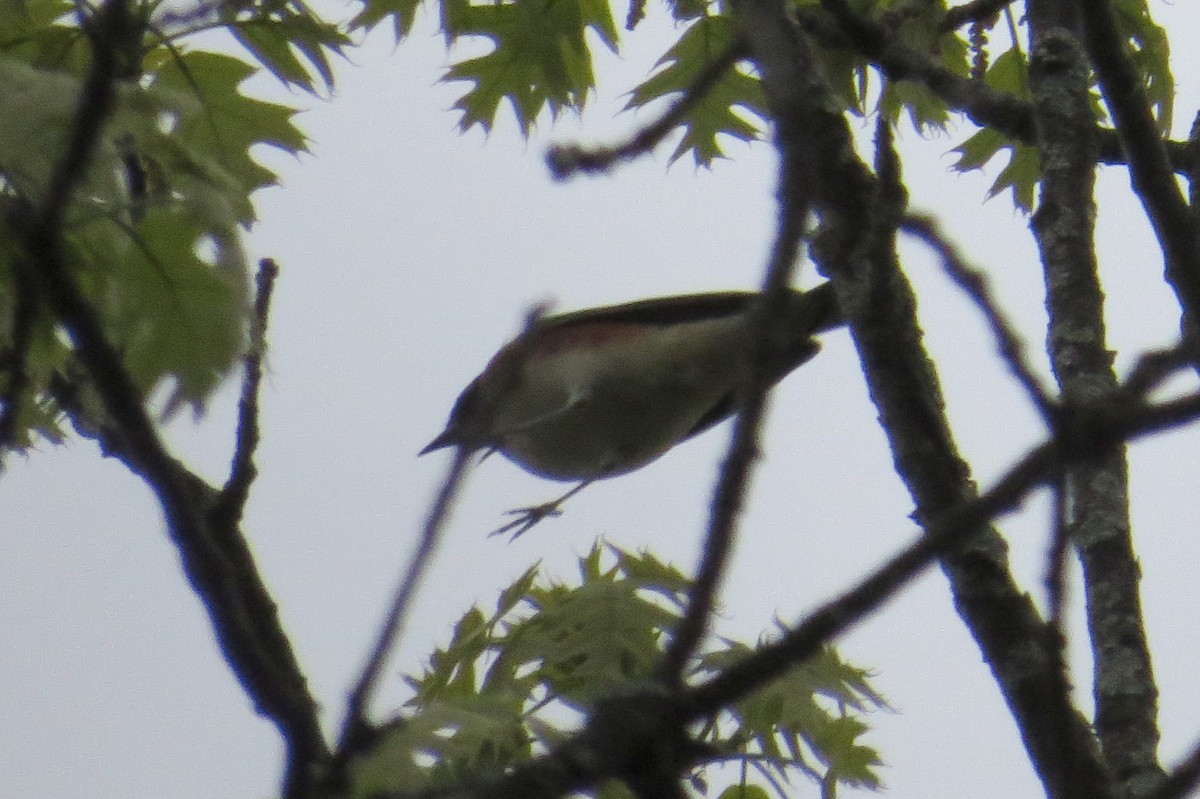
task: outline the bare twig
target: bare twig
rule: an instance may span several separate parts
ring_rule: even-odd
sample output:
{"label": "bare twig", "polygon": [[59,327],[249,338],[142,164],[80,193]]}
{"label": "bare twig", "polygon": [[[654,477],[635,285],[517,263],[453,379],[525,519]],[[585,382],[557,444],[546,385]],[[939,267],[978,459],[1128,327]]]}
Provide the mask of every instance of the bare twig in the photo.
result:
{"label": "bare twig", "polygon": [[1193,341],[1185,340],[1175,347],[1145,352],[1140,356],[1123,383],[1123,390],[1147,396],[1165,382],[1181,367],[1190,365],[1194,368],[1200,360],[1200,345]]}
{"label": "bare twig", "polygon": [[1177,764],[1157,790],[1146,799],[1182,799],[1193,794],[1200,782],[1200,740],[1192,746],[1182,761]]}
{"label": "bare twig", "polygon": [[985,275],[966,264],[959,253],[945,238],[937,228],[935,221],[929,217],[912,215],[901,224],[901,229],[919,238],[937,253],[946,272],[981,310],[997,343],[1002,358],[1032,403],[1038,410],[1048,428],[1053,429],[1057,425],[1058,404],[1051,398],[1025,356],[1025,348],[1014,327],[991,295]]}
{"label": "bare twig", "polygon": [[473,451],[465,447],[458,447],[449,470],[428,512],[419,538],[411,556],[360,676],[349,696],[346,714],[337,747],[337,762],[342,765],[371,742],[373,729],[367,717],[367,713],[384,667],[401,635],[409,608],[432,557],[463,480]]}
{"label": "bare twig", "polygon": [[[409,608],[432,557],[464,478],[468,464],[476,449],[487,442],[474,441],[459,444],[450,468],[426,516],[420,537],[401,579],[362,671],[348,697],[347,708],[337,745],[335,770],[340,770],[351,757],[370,744],[374,732],[367,715],[383,669],[400,638]],[[489,430],[497,405],[514,381],[521,379],[525,356],[535,340],[533,334],[548,306],[543,304],[530,308],[525,317],[524,334],[511,345],[510,355],[495,374],[496,390],[480,400],[480,407],[474,410],[476,432]]]}
{"label": "bare twig", "polygon": [[744,42],[736,41],[699,72],[680,97],[656,120],[623,143],[605,147],[585,147],[581,145],[552,145],[546,156],[547,163],[553,177],[560,180],[569,178],[580,172],[591,173],[606,171],[618,163],[648,153],[685,119],[687,115],[746,54]]}
{"label": "bare twig", "polygon": [[244,359],[244,379],[238,409],[238,424],[230,473],[213,510],[229,523],[238,523],[249,494],[249,488],[258,472],[252,460],[260,438],[259,420],[259,399],[266,345],[265,338],[271,299],[279,267],[272,259],[261,259],[256,282],[256,296],[250,334],[249,350]]}
{"label": "bare twig", "polygon": [[1046,559],[1047,564],[1044,582],[1047,593],[1047,625],[1056,631],[1059,639],[1064,640],[1062,629],[1067,590],[1066,581],[1066,562],[1071,538],[1069,513],[1070,499],[1068,495],[1069,486],[1066,480],[1060,478],[1053,487],[1053,520],[1050,545]]}
{"label": "bare twig", "polygon": [[676,628],[659,670],[659,676],[672,686],[679,686],[686,665],[695,652],[708,627],[711,613],[733,542],[737,517],[743,505],[752,465],[758,453],[758,431],[765,413],[766,395],[771,383],[770,363],[777,362],[778,336],[773,334],[783,317],[787,289],[798,255],[808,213],[808,190],[802,172],[804,158],[787,147],[780,133],[779,147],[783,161],[778,191],[779,209],[778,228],[764,281],[762,298],[750,311],[750,323],[755,343],[740,412],[736,418],[730,445],[713,498],[701,562],[689,592],[686,614]]}

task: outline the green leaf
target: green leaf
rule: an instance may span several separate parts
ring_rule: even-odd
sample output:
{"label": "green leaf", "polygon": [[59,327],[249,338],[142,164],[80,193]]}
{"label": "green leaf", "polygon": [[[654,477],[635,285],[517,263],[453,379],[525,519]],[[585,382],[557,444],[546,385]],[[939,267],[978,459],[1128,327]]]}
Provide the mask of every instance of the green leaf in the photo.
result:
{"label": "green leaf", "polygon": [[539,569],[539,564],[534,564],[510,586],[502,591],[497,603],[496,618],[503,617],[518,606],[529,593],[538,575]]}
{"label": "green leaf", "polygon": [[738,783],[727,788],[719,794],[719,799],[769,799],[769,795],[766,790],[759,786],[753,784],[743,783]]}
{"label": "green leaf", "polygon": [[90,59],[86,40],[77,25],[53,24],[74,11],[74,4],[69,0],[0,0],[0,52],[6,52],[37,68],[68,71],[81,76]]}
{"label": "green leaf", "polygon": [[[709,166],[715,159],[725,157],[717,137],[722,134],[743,141],[751,141],[761,136],[761,120],[767,118],[766,102],[758,79],[735,68],[728,71],[685,115],[680,124],[684,134],[671,157],[672,162],[690,152],[697,166]],[[696,21],[658,61],[660,70],[633,90],[625,108],[635,109],[685,91],[705,68],[728,49],[735,39],[736,29],[732,19],[724,16],[708,16]]]}
{"label": "green leaf", "polygon": [[1002,151],[1008,151],[1009,160],[989,189],[987,197],[991,198],[1006,190],[1011,190],[1014,205],[1025,213],[1031,213],[1036,185],[1041,175],[1039,154],[1035,147],[1016,142],[991,129],[983,129],[953,150],[961,155],[952,168],[962,172],[981,168]]}
{"label": "green leaf", "polygon": [[[945,3],[923,3],[905,6],[898,32],[899,40],[914,51],[924,53],[936,53],[943,67],[955,74],[966,75],[969,70],[968,49],[966,43],[955,34],[942,34],[939,29],[945,10]],[[907,114],[914,129],[922,133],[944,128],[951,118],[945,102],[921,83],[908,81],[887,81],[880,100],[880,110],[889,121],[896,121],[902,113]],[[895,7],[895,3],[888,3],[889,10]]]}
{"label": "green leaf", "polygon": [[678,616],[637,595],[636,587],[626,580],[602,579],[584,584],[570,591],[552,588],[532,592],[540,611],[529,622],[508,635],[508,655],[526,663],[539,663],[536,674],[557,695],[577,705],[586,706],[621,685],[648,677],[661,654],[660,641],[662,634]]}
{"label": "green leaf", "polygon": [[880,101],[880,112],[889,120],[897,120],[902,111],[906,113],[913,128],[922,133],[926,133],[933,129],[943,129],[951,118],[945,103],[926,87],[910,81],[888,81],[885,86]]}
{"label": "green leaf", "polygon": [[417,11],[423,0],[361,0],[363,8],[350,22],[351,29],[370,30],[385,19],[391,17],[393,21],[393,31],[395,39],[398,43],[412,31]]}
{"label": "green leaf", "polygon": [[1014,205],[1025,213],[1032,213],[1036,186],[1041,177],[1040,155],[1036,147],[1017,143],[1011,147],[1012,154],[1008,163],[1001,171],[989,192],[989,198],[1007,189],[1011,189]]}
{"label": "green leaf", "polygon": [[[878,752],[858,742],[867,727],[853,711],[864,712],[886,706],[882,698],[867,684],[865,672],[842,661],[832,649],[826,649],[736,704],[728,717],[711,730],[713,745],[767,758],[760,766],[777,779],[786,780],[788,769],[795,769],[828,786],[838,783],[875,787],[880,783],[874,769],[879,763]],[[726,641],[726,648],[704,655],[700,670],[713,673],[741,661],[752,652],[744,645]]]}
{"label": "green leaf", "polygon": [[11,189],[36,203],[41,201],[57,161],[65,149],[77,99],[82,89],[82,79],[68,73],[39,69],[11,54],[0,54],[0,174]]}
{"label": "green leaf", "polygon": [[1014,47],[1009,49],[993,60],[985,74],[985,82],[993,88],[1027,100],[1030,96],[1029,67],[1026,55],[1018,48]]}
{"label": "green leaf", "polygon": [[[579,585],[554,584],[531,568],[505,590],[490,618],[474,607],[456,624],[449,645],[435,651],[422,675],[405,678],[414,695],[377,745],[352,764],[353,796],[368,797],[373,791],[411,792],[483,772],[497,774],[564,741],[579,717],[595,700],[645,682],[660,662],[665,634],[680,618],[685,580],[678,570],[650,555],[598,544],[578,559]],[[883,704],[867,683],[866,672],[846,663],[827,649],[719,716],[706,739],[721,762],[743,755],[752,769],[777,788],[797,773],[806,774],[830,792],[839,784],[875,785],[878,755],[860,742],[866,730],[860,714]],[[724,647],[699,659],[688,679],[702,679],[749,656],[750,647],[727,641]],[[598,796],[621,799],[630,795],[627,786],[613,781],[599,787]],[[722,796],[763,799],[763,789],[747,782]],[[706,785],[697,771],[688,780],[702,794]]]}
{"label": "green leaf", "polygon": [[327,52],[342,56],[342,48],[351,43],[350,39],[333,24],[322,20],[304,7],[296,8],[284,6],[258,12],[252,17],[231,17],[226,25],[238,41],[265,67],[284,83],[298,86],[310,92],[316,92],[316,77],[320,78],[327,90],[332,88],[334,79]]}
{"label": "green leaf", "polygon": [[[275,182],[276,175],[253,159],[251,148],[256,145],[268,145],[290,153],[297,153],[305,148],[304,135],[292,124],[295,109],[248,97],[240,93],[239,86],[255,72],[253,67],[231,56],[201,51],[172,53],[160,48],[151,64],[150,89],[173,99],[178,108],[177,116],[165,118],[175,125],[170,131],[178,154],[185,154],[195,169],[211,173],[218,168],[235,179],[246,197],[252,192]],[[242,223],[248,223],[254,219],[248,202],[242,206]],[[177,168],[186,169],[185,164],[179,162]]]}
{"label": "green leaf", "polygon": [[1114,5],[1119,26],[1131,49],[1134,62],[1143,76],[1145,89],[1161,133],[1166,136],[1171,128],[1173,120],[1173,103],[1175,95],[1175,83],[1170,67],[1169,40],[1165,29],[1153,21],[1147,3],[1142,0],[1117,0]]}
{"label": "green leaf", "polygon": [[245,264],[237,242],[233,209],[225,209],[224,225],[185,197],[169,205],[149,208],[139,225],[126,227],[104,220],[73,226],[68,239],[78,262],[93,264],[95,268],[80,272],[81,283],[105,323],[107,336],[122,354],[123,363],[147,397],[167,383],[164,412],[169,414],[185,401],[197,409],[234,366],[243,348],[247,312]]}
{"label": "green leaf", "polygon": [[494,47],[490,53],[453,64],[442,79],[474,84],[453,106],[462,113],[459,124],[464,132],[477,124],[486,131],[494,124],[501,102],[508,99],[523,133],[527,135],[540,113],[548,107],[553,118],[565,110],[579,110],[595,84],[591,54],[584,35],[591,28],[611,50],[616,50],[618,35],[606,0],[513,0],[506,2],[474,4],[469,0],[443,0],[443,27],[449,45],[463,37],[488,39]]}

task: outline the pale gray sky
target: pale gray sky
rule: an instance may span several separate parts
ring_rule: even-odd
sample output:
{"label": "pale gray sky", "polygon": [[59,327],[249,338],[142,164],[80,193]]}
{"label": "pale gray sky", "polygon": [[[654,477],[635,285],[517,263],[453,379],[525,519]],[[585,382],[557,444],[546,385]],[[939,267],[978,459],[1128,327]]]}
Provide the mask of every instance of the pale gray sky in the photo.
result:
{"label": "pale gray sky", "polygon": [[[263,405],[264,438],[246,528],[328,721],[334,724],[447,459],[414,455],[441,427],[455,395],[518,326],[529,303],[550,299],[562,310],[651,296],[757,285],[773,229],[774,158],[769,146],[730,144],[731,159],[708,171],[664,167],[670,148],[606,177],[553,184],[540,159],[550,140],[604,141],[646,119],[613,112],[675,32],[664,26],[642,30],[621,59],[603,57],[597,110],[523,141],[507,116],[490,136],[457,134],[451,106],[460,89],[435,83],[446,58],[427,15],[412,39],[394,50],[384,30],[340,68],[337,99],[311,105],[298,122],[313,140],[313,155],[296,160],[271,154],[284,185],[256,197],[262,221],[249,238],[250,254],[280,262]],[[256,716],[217,652],[203,612],[185,582],[148,490],[86,442],[75,441],[16,462],[0,482],[0,718],[0,765],[11,797],[265,797],[277,790],[280,748],[273,728]],[[752,640],[776,618],[795,620],[911,539],[910,503],[894,472],[845,332],[827,335],[824,352],[778,388],[750,507],[724,594],[720,632]],[[729,433],[723,425],[639,472],[593,486],[516,543],[484,538],[506,508],[546,500],[562,489],[492,457],[475,472],[425,587],[396,669],[412,670],[472,602],[487,604],[534,559],[563,580],[599,534],[627,548],[648,547],[688,570],[694,565],[712,483]],[[988,670],[953,611],[943,578],[934,571],[844,639],[842,652],[876,672],[875,683],[898,711],[872,717],[890,794],[896,797],[1006,799],[1040,792]],[[1200,733],[1194,621],[1200,613],[1196,431],[1132,447],[1134,507],[1168,762]],[[999,362],[976,312],[920,247],[904,251],[962,449],[983,486],[1039,438],[1039,426]],[[935,213],[975,264],[994,275],[994,288],[1041,363],[1042,283],[1025,220],[1002,197],[984,204],[987,178],[949,173],[954,135],[923,139],[908,131],[901,138],[914,209]],[[1112,343],[1122,367],[1142,348],[1167,343],[1178,329],[1158,254],[1122,169],[1103,170],[1100,234]],[[232,431],[232,387],[199,426],[182,419],[170,428],[175,449],[216,479],[225,469]],[[1041,601],[1047,503],[1038,498],[1004,524],[1022,584]],[[1200,65],[1191,51],[1176,54],[1183,128],[1195,111]],[[1152,11],[1178,31],[1196,31],[1200,15],[1194,4],[1155,4]],[[402,686],[392,679],[381,711],[402,701]],[[1088,665],[1077,648],[1077,684],[1086,690]]]}

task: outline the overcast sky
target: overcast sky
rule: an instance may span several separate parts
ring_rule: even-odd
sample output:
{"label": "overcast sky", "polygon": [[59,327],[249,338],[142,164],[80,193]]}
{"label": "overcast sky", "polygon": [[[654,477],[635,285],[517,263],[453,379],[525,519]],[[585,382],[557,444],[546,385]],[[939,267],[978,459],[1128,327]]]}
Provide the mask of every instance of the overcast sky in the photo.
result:
{"label": "overcast sky", "polygon": [[[595,111],[522,140],[507,114],[490,137],[457,134],[451,106],[462,89],[436,83],[447,60],[427,14],[412,39],[395,49],[384,29],[340,67],[337,97],[325,104],[294,94],[313,153],[299,159],[268,154],[283,184],[256,197],[261,223],[248,238],[252,257],[274,257],[282,268],[272,313],[259,468],[245,527],[328,722],[334,724],[449,456],[415,454],[440,430],[457,393],[519,325],[529,304],[547,299],[563,310],[646,297],[758,285],[773,231],[774,156],[768,145],[729,144],[730,158],[708,172],[666,163],[671,146],[608,177],[553,183],[541,159],[550,140],[608,141],[649,118],[614,112],[677,31],[648,23],[619,59],[603,56]],[[139,481],[83,441],[13,461],[0,483],[0,757],[7,797],[266,797],[276,792],[281,750],[273,727],[258,719],[215,648],[206,616],[185,583],[152,497]],[[752,496],[724,592],[718,632],[752,641],[776,619],[796,620],[912,539],[911,504],[896,476],[847,334],[826,334],[823,353],[777,389]],[[536,560],[561,580],[574,576],[573,562],[599,535],[626,548],[648,548],[689,571],[695,563],[711,487],[730,432],[725,424],[633,474],[592,486],[516,543],[486,537],[505,509],[547,500],[563,489],[493,457],[475,470],[429,578],[394,672],[412,669],[472,603],[492,606],[496,593]],[[841,641],[844,655],[876,672],[874,682],[897,710],[870,718],[891,796],[998,799],[1041,793],[979,650],[955,616],[944,579],[934,570]],[[1170,762],[1200,734],[1200,692],[1196,688],[1200,495],[1194,430],[1132,447],[1134,509],[1149,629],[1162,696],[1163,754]],[[908,243],[903,252],[960,446],[984,488],[1044,432],[1005,372],[974,308],[951,286],[922,247]],[[936,214],[975,264],[993,275],[996,294],[1019,323],[1037,363],[1044,365],[1042,280],[1025,219],[1002,197],[984,203],[989,177],[953,175],[948,151],[964,134],[923,139],[908,130],[900,140],[914,209]],[[1170,342],[1178,327],[1158,253],[1122,169],[1105,169],[1099,230],[1112,345],[1123,369],[1141,349]],[[174,450],[215,480],[222,480],[232,440],[234,386],[199,424],[179,419],[170,430]],[[1048,503],[1040,496],[1004,523],[1020,582],[1041,602]],[[1181,131],[1190,121],[1200,86],[1195,52],[1181,52],[1176,63]],[[1179,31],[1200,30],[1196,4],[1153,2],[1153,14]],[[1074,660],[1086,708],[1089,664],[1078,646]],[[378,711],[399,705],[405,694],[394,678]],[[265,79],[254,85],[275,98],[282,92]],[[806,264],[800,282],[818,280]]]}

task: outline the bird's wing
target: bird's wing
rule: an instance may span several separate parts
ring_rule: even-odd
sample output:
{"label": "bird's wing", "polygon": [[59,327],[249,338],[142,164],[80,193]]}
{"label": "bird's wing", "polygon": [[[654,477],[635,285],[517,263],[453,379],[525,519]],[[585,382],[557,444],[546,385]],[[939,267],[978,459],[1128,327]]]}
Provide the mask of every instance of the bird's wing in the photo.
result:
{"label": "bird's wing", "polygon": [[619,305],[594,308],[546,317],[540,324],[549,327],[570,326],[600,322],[658,325],[665,325],[732,316],[744,312],[751,301],[759,295],[753,292],[735,291],[687,295],[643,300]]}
{"label": "bird's wing", "polygon": [[[698,435],[723,421],[734,413],[737,409],[737,390],[728,392],[719,398],[710,408],[695,424],[682,439],[685,440]],[[792,355],[784,367],[775,369],[770,378],[770,384],[773,385],[781,380],[795,368],[814,357],[820,349],[820,345],[815,341],[809,340],[808,345],[805,349]]]}

